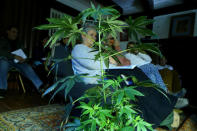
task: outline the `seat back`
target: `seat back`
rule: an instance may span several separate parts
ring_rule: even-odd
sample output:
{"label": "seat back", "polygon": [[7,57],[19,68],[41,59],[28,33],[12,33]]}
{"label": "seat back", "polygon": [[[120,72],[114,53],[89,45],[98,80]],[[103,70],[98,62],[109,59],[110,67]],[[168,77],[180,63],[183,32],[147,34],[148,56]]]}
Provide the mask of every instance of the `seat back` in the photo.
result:
{"label": "seat back", "polygon": [[[58,78],[59,77],[63,77],[67,76],[74,75],[72,68],[72,64],[71,60],[65,60],[67,61],[62,61],[57,64],[54,69],[54,71]],[[55,47],[55,49],[53,59],[62,59],[66,58],[70,55],[70,51],[67,49],[62,45],[59,45]]]}

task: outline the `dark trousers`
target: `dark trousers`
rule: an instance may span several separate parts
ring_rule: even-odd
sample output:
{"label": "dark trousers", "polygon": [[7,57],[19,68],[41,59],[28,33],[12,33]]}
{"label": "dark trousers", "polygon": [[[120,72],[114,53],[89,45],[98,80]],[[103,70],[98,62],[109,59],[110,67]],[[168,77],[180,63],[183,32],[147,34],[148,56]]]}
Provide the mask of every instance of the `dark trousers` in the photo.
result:
{"label": "dark trousers", "polygon": [[43,83],[34,71],[31,66],[25,63],[16,63],[13,61],[12,60],[0,59],[0,89],[7,90],[7,75],[9,70],[14,67],[15,68],[26,77],[30,80],[31,80],[35,87],[38,88],[43,84]]}

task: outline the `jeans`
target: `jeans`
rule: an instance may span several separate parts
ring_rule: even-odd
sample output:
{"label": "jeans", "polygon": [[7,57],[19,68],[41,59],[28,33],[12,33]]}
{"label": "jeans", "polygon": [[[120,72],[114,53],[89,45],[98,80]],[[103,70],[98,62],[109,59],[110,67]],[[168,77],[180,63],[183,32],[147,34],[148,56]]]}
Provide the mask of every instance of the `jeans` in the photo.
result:
{"label": "jeans", "polygon": [[30,80],[31,80],[34,85],[38,90],[39,88],[43,83],[31,67],[31,66],[25,63],[15,63],[15,62],[11,60],[1,59],[0,57],[0,89],[7,90],[7,76],[9,69],[13,67],[15,68],[26,77]]}
{"label": "jeans", "polygon": [[156,65],[154,65],[150,63],[151,64],[146,64],[138,67],[151,79],[151,80],[153,83],[158,84],[161,88],[167,92],[167,88],[163,81],[163,80],[158,70],[155,66]]}

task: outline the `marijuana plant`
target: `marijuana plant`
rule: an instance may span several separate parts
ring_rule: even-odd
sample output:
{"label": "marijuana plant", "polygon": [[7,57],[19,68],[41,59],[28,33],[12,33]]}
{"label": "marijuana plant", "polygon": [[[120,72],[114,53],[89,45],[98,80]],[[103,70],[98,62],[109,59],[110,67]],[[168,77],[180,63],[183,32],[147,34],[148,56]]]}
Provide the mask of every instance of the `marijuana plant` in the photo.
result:
{"label": "marijuana plant", "polygon": [[[117,33],[122,32],[123,27],[129,29],[129,37],[141,43],[134,48],[141,50],[149,51],[161,56],[161,53],[157,47],[153,44],[143,44],[140,40],[139,35],[150,36],[155,35],[152,31],[146,28],[147,25],[152,23],[153,21],[148,19],[143,16],[136,19],[128,18],[125,22],[118,19],[120,15],[118,11],[111,7],[102,7],[98,6],[96,7],[91,3],[91,7],[81,12],[77,17],[73,17],[66,15],[62,18],[51,18],[47,19],[50,24],[42,25],[35,28],[42,30],[56,29],[56,31],[50,38],[45,46],[53,47],[53,46],[59,38],[63,38],[65,37],[69,38],[68,44],[75,45],[77,40],[81,34],[87,35],[82,30],[81,26],[87,22],[94,22],[97,28],[96,29],[98,33],[98,41],[94,41],[94,49],[98,51],[98,53],[95,57],[95,60],[100,60],[101,72],[101,80],[95,88],[87,90],[85,94],[81,97],[73,102],[71,97],[70,100],[72,101],[66,107],[66,113],[65,118],[61,127],[65,130],[78,130],[93,131],[97,130],[102,131],[131,131],[137,129],[137,131],[145,131],[148,129],[153,130],[150,124],[146,122],[140,117],[134,104],[132,105],[130,101],[135,101],[137,96],[143,96],[143,94],[136,90],[136,86],[129,86],[121,87],[120,83],[126,79],[119,76],[115,79],[106,79],[106,75],[102,63],[104,62],[108,68],[109,62],[109,58],[110,56],[117,60],[116,55],[122,53],[116,51],[111,48],[107,47],[102,44],[105,40],[108,34],[110,34],[114,37],[117,37]],[[83,75],[76,75],[72,76],[68,76],[58,81],[53,85],[47,89],[43,96],[54,90],[58,84],[62,84],[53,94],[52,99],[60,90],[65,90],[65,100],[69,92],[76,82],[80,81],[80,77],[83,77]],[[82,113],[79,119],[74,121],[74,123],[68,123],[70,110],[71,110],[73,105],[76,101],[80,101],[80,105],[81,106],[77,107],[82,109]],[[137,83],[135,76],[131,76],[132,80]],[[84,102],[83,99],[88,99],[88,102]],[[147,84],[145,81],[143,84]],[[71,56],[69,59],[73,58]],[[148,83],[149,85],[152,83]]]}

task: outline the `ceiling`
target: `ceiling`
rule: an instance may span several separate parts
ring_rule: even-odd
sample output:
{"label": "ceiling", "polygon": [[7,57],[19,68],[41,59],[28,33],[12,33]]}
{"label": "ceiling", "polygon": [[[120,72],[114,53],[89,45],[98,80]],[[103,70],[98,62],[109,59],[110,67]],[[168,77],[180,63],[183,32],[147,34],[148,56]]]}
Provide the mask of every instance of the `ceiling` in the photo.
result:
{"label": "ceiling", "polygon": [[127,15],[139,13],[152,10],[156,10],[160,9],[177,5],[183,5],[186,1],[188,4],[188,1],[194,1],[196,2],[197,0],[55,0],[65,5],[73,8],[79,11],[81,11],[85,9],[90,7],[90,1],[94,1],[92,2],[96,5],[106,6],[115,5],[115,7],[119,8],[121,11],[123,15]]}

